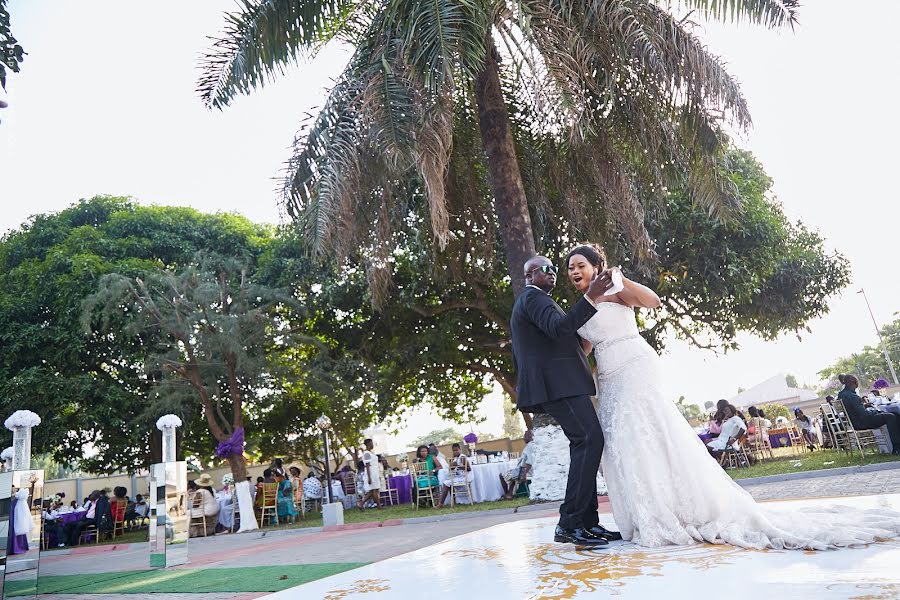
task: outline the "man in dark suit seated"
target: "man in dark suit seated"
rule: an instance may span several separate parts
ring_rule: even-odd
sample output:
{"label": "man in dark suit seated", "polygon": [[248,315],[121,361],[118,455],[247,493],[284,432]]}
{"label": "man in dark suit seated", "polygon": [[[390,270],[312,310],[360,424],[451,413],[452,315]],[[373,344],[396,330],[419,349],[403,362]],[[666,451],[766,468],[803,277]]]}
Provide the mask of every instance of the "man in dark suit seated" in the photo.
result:
{"label": "man in dark suit seated", "polygon": [[859,382],[855,374],[839,375],[839,380],[845,387],[838,395],[838,399],[842,401],[848,417],[855,430],[862,430],[879,429],[883,424],[887,426],[889,436],[893,446],[893,454],[900,455],[900,425],[895,414],[887,413],[872,413],[868,411],[862,399],[856,391],[859,386]]}
{"label": "man in dark suit seated", "polygon": [[570,442],[570,464],[565,499],[560,508],[560,519],[554,537],[555,541],[594,546],[605,545],[609,539],[621,539],[620,534],[606,530],[599,525],[596,484],[596,477],[603,448],[603,433],[590,398],[597,391],[577,332],[596,312],[594,301],[613,285],[607,271],[592,281],[585,297],[579,300],[567,315],[548,295],[555,285],[557,269],[547,257],[535,256],[524,265],[526,288],[516,300],[511,317],[511,328],[514,359],[517,371],[517,406],[522,412],[547,413],[557,421]]}

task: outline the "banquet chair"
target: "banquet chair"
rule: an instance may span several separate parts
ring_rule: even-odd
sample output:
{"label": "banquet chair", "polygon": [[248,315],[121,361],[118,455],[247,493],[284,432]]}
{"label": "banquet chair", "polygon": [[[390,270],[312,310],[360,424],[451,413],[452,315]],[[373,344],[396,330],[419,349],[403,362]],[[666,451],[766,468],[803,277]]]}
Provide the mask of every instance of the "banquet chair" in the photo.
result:
{"label": "banquet chair", "polygon": [[260,517],[259,521],[260,527],[264,527],[267,519],[270,526],[274,520],[275,525],[279,524],[277,509],[277,497],[279,484],[276,481],[271,483],[263,483],[261,492],[262,496],[262,500],[260,504]]}
{"label": "banquet chair", "polygon": [[78,544],[81,545],[83,541],[84,541],[92,536],[93,538],[93,543],[99,544],[100,538],[100,532],[96,526],[92,524],[84,528],[79,536]]}
{"label": "banquet chair", "polygon": [[463,467],[458,466],[452,468],[446,482],[449,488],[450,494],[450,506],[453,507],[458,496],[461,495],[467,498],[470,504],[474,504],[472,492],[471,483],[468,478],[468,474],[472,472],[467,470]]}
{"label": "banquet chair", "polygon": [[767,453],[769,458],[775,458],[768,435],[768,430],[765,428],[764,419],[757,417],[750,418],[750,423],[754,429],[754,438],[751,442],[748,436],[748,441],[750,452],[757,460],[762,460]]}
{"label": "banquet chair", "polygon": [[112,539],[118,536],[124,535],[125,529],[125,514],[127,506],[125,502],[113,502],[112,504],[113,528],[111,534]]}
{"label": "banquet chair", "polygon": [[399,493],[397,489],[391,486],[389,477],[383,475],[381,490],[379,496],[382,506],[386,502],[391,506],[399,504]]}
{"label": "banquet chair", "polygon": [[420,478],[424,478],[427,482],[432,475],[426,462],[419,462],[417,463],[411,463],[411,467],[413,476],[413,483],[415,487],[415,503],[417,510],[422,499],[429,500],[432,507],[436,507],[435,489],[441,487],[439,483],[434,485],[424,486],[419,486]]}
{"label": "banquet chair", "polygon": [[356,476],[354,473],[346,472],[340,475],[341,486],[345,495],[345,507],[351,507],[355,506],[359,499],[356,480]]}
{"label": "banquet chair", "polygon": [[[196,525],[202,527],[202,533],[203,537],[207,537],[207,523],[206,516],[203,511],[203,503],[201,494],[197,493],[191,493],[189,499],[190,513],[189,530]],[[194,514],[199,511],[199,516]]]}
{"label": "banquet chair", "polygon": [[519,459],[521,454],[518,452],[509,452],[508,455],[508,460],[513,461],[513,460],[517,460]]}
{"label": "banquet chair", "polygon": [[743,445],[746,440],[746,434],[744,434],[731,445],[726,447],[722,453],[719,460],[721,467],[730,469],[745,467],[749,467],[749,460]]}
{"label": "banquet chair", "polygon": [[850,452],[855,448],[859,450],[862,457],[865,457],[865,448],[874,448],[874,453],[878,453],[879,444],[872,429],[864,430],[856,430],[847,416],[846,410],[842,400],[836,398],[833,402],[834,412],[837,422],[839,423],[846,435],[847,443],[846,449]]}
{"label": "banquet chair", "polygon": [[303,485],[302,480],[299,480],[299,486],[295,486],[292,480],[293,498],[294,506],[299,512],[301,520],[305,520],[305,512],[306,514],[305,503],[303,497]]}
{"label": "banquet chair", "polygon": [[234,533],[235,531],[240,529],[240,515],[239,504],[237,495],[235,487],[232,487],[230,493],[231,493],[232,507],[232,524],[230,529],[230,533]]}

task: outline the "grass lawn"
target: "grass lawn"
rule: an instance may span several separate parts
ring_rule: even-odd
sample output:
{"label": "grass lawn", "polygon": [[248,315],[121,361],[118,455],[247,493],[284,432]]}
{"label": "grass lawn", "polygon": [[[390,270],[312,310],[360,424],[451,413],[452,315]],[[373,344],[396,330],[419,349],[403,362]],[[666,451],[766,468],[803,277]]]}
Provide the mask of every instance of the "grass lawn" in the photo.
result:
{"label": "grass lawn", "polygon": [[[413,518],[465,512],[476,512],[497,509],[511,509],[530,504],[529,498],[521,497],[510,500],[501,500],[494,502],[477,503],[473,505],[463,504],[440,509],[423,508],[418,510],[411,504],[396,506],[389,506],[378,509],[344,509],[344,523],[380,522],[388,520]],[[272,526],[264,529],[315,527],[322,526],[322,514],[317,512],[308,512],[305,519],[292,524],[288,523],[278,527]]]}
{"label": "grass lawn", "polygon": [[898,456],[887,454],[873,454],[870,450],[863,459],[858,451],[851,454],[837,450],[821,449],[811,452],[806,451],[796,456],[792,454],[790,448],[777,448],[773,451],[776,458],[762,460],[747,468],[727,470],[732,479],[740,479],[806,471],[889,462],[900,460]]}

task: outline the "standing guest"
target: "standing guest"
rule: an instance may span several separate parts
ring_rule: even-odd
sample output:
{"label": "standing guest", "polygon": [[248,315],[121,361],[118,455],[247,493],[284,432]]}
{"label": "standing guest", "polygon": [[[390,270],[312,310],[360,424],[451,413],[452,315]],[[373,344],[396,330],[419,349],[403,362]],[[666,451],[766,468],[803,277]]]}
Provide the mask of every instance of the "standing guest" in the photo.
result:
{"label": "standing guest", "polygon": [[373,502],[376,508],[380,508],[380,495],[382,479],[381,465],[377,455],[374,451],[374,444],[372,439],[364,439],[364,450],[362,454],[360,478],[361,488],[361,497],[358,503],[358,508],[362,509],[369,502]]}
{"label": "standing guest", "polygon": [[737,410],[732,406],[728,405],[723,412],[722,416],[725,420],[723,421],[720,435],[714,440],[707,443],[707,446],[713,456],[718,459],[726,449],[732,446],[740,437],[746,433],[746,425],[737,414]]}
{"label": "standing guest", "polygon": [[818,443],[818,439],[814,430],[812,420],[807,416],[803,412],[799,407],[794,409],[795,419],[795,423],[807,443],[807,448],[811,451],[813,451]]}
{"label": "standing guest", "polygon": [[529,430],[525,432],[524,437],[526,444],[520,456],[516,467],[500,475],[500,480],[504,493],[504,498],[511,499],[514,497],[518,490],[519,485],[527,482],[528,475],[531,470],[533,462],[533,432]]}
{"label": "standing guest", "polygon": [[282,480],[287,478],[287,473],[283,465],[283,460],[280,458],[276,458],[273,462],[271,469],[274,478],[278,481]]}
{"label": "standing guest", "polygon": [[893,446],[893,453],[900,455],[900,424],[898,424],[898,418],[895,414],[883,413],[873,414],[868,412],[856,391],[859,386],[859,382],[856,376],[851,374],[847,374],[838,376],[839,382],[845,386],[837,397],[842,401],[849,419],[854,428],[860,430],[878,429],[883,425],[887,425],[889,436]]}
{"label": "standing guest", "polygon": [[442,507],[450,491],[451,486],[463,483],[466,480],[470,482],[474,480],[474,474],[469,460],[467,456],[461,452],[461,447],[459,443],[455,443],[451,445],[452,453],[452,457],[450,460],[450,468],[447,476],[443,482],[441,498],[438,506]]}

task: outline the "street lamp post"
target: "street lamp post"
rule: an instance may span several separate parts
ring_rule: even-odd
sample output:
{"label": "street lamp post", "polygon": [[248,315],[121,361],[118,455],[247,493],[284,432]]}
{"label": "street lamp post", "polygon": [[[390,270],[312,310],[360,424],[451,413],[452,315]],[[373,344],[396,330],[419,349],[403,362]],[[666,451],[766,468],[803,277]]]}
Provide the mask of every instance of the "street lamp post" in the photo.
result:
{"label": "street lamp post", "polygon": [[315,421],[316,425],[322,432],[322,436],[324,448],[327,495],[329,504],[334,503],[333,495],[329,456],[327,431],[331,426],[331,419],[324,414],[323,414]]}
{"label": "street lamp post", "polygon": [[875,318],[864,289],[861,289],[857,292],[862,294],[865,301],[880,341],[881,348],[885,357],[895,386],[900,384],[900,382],[895,371],[894,366]]}

